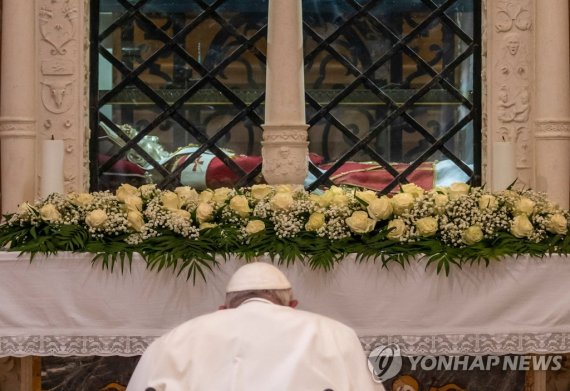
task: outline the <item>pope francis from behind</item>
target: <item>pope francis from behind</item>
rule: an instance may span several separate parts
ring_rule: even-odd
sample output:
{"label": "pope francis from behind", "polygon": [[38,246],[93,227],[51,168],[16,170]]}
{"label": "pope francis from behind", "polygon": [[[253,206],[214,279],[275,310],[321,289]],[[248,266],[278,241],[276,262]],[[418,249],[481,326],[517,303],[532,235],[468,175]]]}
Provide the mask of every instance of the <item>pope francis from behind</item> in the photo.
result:
{"label": "pope francis from behind", "polygon": [[258,262],[247,264],[236,271],[229,282],[226,291],[226,301],[219,311],[192,319],[174,329],[151,344],[142,357],[129,383],[127,391],[370,391],[384,391],[383,386],[372,381],[372,374],[368,371],[366,358],[355,332],[340,322],[312,313],[294,309],[297,303],[292,297],[291,284],[278,268],[266,263]]}

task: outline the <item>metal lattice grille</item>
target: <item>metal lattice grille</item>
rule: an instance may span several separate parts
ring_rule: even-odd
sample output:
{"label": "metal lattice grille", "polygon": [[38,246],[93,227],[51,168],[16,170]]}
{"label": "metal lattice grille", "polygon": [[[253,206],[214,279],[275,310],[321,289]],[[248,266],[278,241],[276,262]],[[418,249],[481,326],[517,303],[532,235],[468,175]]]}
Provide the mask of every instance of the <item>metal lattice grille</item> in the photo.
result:
{"label": "metal lattice grille", "polygon": [[[308,122],[310,129],[311,143],[321,139],[322,146],[319,151],[330,164],[325,171],[311,164],[310,170],[318,178],[310,185],[310,189],[332,184],[335,173],[351,160],[372,161],[384,168],[393,178],[382,191],[389,192],[399,184],[407,182],[407,177],[423,163],[436,157],[450,161],[468,176],[472,183],[479,183],[479,157],[480,153],[479,130],[480,87],[478,82],[480,66],[480,9],[477,1],[450,0],[437,2],[425,0],[395,2],[376,0],[365,1],[344,0],[342,14],[332,9],[320,19],[330,21],[324,29],[310,20],[305,20],[305,63],[308,68],[319,66],[319,76],[311,79],[307,86]],[[472,164],[467,164],[449,144],[463,133],[469,133],[466,142],[472,149]],[[335,72],[342,68],[344,82],[326,97],[320,96],[327,87],[322,88],[328,72]],[[421,147],[416,149],[415,156],[404,156],[402,135],[406,133],[413,134]],[[436,108],[446,123],[438,123],[435,132],[432,123],[421,123],[419,119],[431,107]],[[464,15],[467,8],[473,19],[473,27],[470,34],[462,29],[451,16]],[[335,156],[329,152],[332,128],[341,136],[344,150]],[[461,66],[463,75],[467,73],[473,76],[473,84],[467,92],[459,89],[457,71]],[[358,115],[346,116],[347,111],[358,112],[367,122],[364,126],[348,122]],[[439,44],[429,43],[429,36],[435,31],[441,35]],[[373,51],[370,41],[383,42],[382,50]],[[404,169],[396,169],[394,162],[410,162]],[[427,56],[423,51],[427,41],[430,50]],[[404,75],[405,64],[414,70]]]}
{"label": "metal lattice grille", "polygon": [[[193,184],[187,174],[216,157],[234,186],[249,185],[259,180],[261,171],[260,146],[264,107],[267,0],[211,0],[97,0],[91,2],[91,105],[91,190],[112,188],[125,181],[140,184],[151,181],[162,187]],[[473,184],[480,183],[480,0],[303,0],[307,115],[311,151],[325,164],[310,163],[311,180],[307,182],[310,189],[337,183],[337,173],[352,162],[367,162],[384,169],[390,179],[381,190],[388,193],[428,162],[447,160]],[[134,163],[136,175],[129,172],[113,182],[108,180],[121,167],[131,168]],[[235,156],[247,156],[251,161],[246,166]],[[177,150],[187,145],[183,157]],[[156,148],[157,142],[167,150]]]}
{"label": "metal lattice grille", "polygon": [[[101,176],[134,152],[144,167],[153,172],[155,180],[161,188],[179,185],[182,172],[200,160],[205,152],[220,159],[238,179],[237,186],[249,183],[262,171],[260,163],[247,172],[238,165],[227,150],[219,146],[221,140],[228,138],[238,124],[246,129],[250,153],[254,142],[253,131],[260,132],[263,121],[259,111],[264,99],[264,89],[256,88],[254,77],[248,77],[249,90],[242,93],[226,83],[224,74],[231,65],[237,62],[245,63],[247,72],[251,61],[259,61],[258,68],[264,69],[265,55],[259,48],[266,35],[266,9],[261,8],[258,13],[246,14],[251,18],[241,18],[238,10],[223,10],[224,6],[234,2],[221,0],[210,2],[194,0],[192,5],[176,13],[176,4],[149,0],[132,1],[122,0],[92,1],[92,42],[97,42],[92,51],[92,65],[97,64],[100,56],[110,64],[116,83],[108,90],[101,90],[99,75],[95,70],[91,75],[92,108],[91,113],[91,129],[96,134],[91,145],[92,156],[100,154],[100,139],[112,134],[119,147],[103,162],[92,158],[92,189],[98,189]],[[177,134],[170,137],[183,146],[190,140],[196,147],[186,154],[184,162],[174,167],[152,155],[144,146],[145,138],[154,131],[160,133],[161,127],[171,127],[174,122]],[[189,53],[189,36],[206,23],[214,27],[212,42],[216,42],[217,51],[206,53]],[[137,128],[136,134],[128,134],[116,122],[133,123],[133,112],[151,106],[151,113]],[[220,121],[212,134],[207,133],[205,124],[217,115],[217,107],[224,107],[226,121]],[[117,18],[100,32],[100,16],[106,13]],[[123,110],[117,115],[105,115],[103,108],[120,106]],[[196,106],[208,109],[210,118],[196,118]],[[149,40],[154,43],[153,51],[145,58],[141,53]],[[111,50],[103,44],[114,34],[115,41]],[[166,64],[159,64],[164,57],[173,70],[170,74],[164,70]],[[134,38],[135,29],[145,40],[137,44]],[[148,80],[159,79],[152,85]],[[247,61],[242,59],[247,52]],[[188,134],[181,137],[180,132]]]}

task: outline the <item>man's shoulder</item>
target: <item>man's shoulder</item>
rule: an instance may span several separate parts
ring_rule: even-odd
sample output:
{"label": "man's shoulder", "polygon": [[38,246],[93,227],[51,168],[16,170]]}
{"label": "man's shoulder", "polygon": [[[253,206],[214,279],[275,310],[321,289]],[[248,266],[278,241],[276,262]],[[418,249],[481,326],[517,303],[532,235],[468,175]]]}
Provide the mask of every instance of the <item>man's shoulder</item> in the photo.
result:
{"label": "man's shoulder", "polygon": [[193,318],[179,325],[163,336],[162,339],[177,340],[176,336],[197,335],[203,332],[209,333],[220,328],[226,329],[228,324],[242,324],[251,319],[251,314],[261,315],[262,323],[264,324],[274,322],[289,323],[293,324],[297,323],[301,323],[306,326],[312,324],[322,330],[326,330],[337,335],[356,335],[353,329],[345,324],[329,317],[313,312],[283,306],[262,304],[263,305],[248,305],[234,309],[220,310]]}
{"label": "man's shoulder", "polygon": [[205,325],[211,325],[220,322],[225,322],[227,317],[231,314],[226,310],[218,310],[213,312],[198,316],[194,318],[188,320],[172,329],[171,332],[176,332],[198,327],[201,327]]}
{"label": "man's shoulder", "polygon": [[280,311],[287,312],[291,319],[296,319],[306,324],[312,323],[322,330],[328,330],[337,334],[345,334],[356,335],[355,331],[349,326],[339,321],[324,315],[311,311],[299,309],[293,309],[289,307],[282,307],[276,310]]}
{"label": "man's shoulder", "polygon": [[297,310],[299,313],[308,318],[312,318],[313,320],[331,327],[344,330],[353,333],[353,329],[347,325],[339,321],[324,315],[313,312],[302,310]]}

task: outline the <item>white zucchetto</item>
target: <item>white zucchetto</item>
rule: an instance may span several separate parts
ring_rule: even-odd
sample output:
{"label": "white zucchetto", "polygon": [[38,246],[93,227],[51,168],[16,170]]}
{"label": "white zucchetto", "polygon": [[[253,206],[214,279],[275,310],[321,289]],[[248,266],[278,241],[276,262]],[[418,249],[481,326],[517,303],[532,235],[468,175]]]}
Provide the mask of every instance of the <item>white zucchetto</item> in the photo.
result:
{"label": "white zucchetto", "polygon": [[271,290],[290,289],[291,285],[285,275],[277,268],[271,264],[260,262],[255,262],[244,265],[234,273],[229,282],[226,289],[226,293],[250,290]]}

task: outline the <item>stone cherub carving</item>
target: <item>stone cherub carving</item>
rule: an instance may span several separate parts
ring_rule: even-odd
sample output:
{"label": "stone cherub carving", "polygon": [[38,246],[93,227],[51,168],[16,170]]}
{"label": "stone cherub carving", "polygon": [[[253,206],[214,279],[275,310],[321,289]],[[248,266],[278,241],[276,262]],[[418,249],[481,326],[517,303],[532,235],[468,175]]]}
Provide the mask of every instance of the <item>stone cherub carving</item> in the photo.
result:
{"label": "stone cherub carving", "polygon": [[505,81],[513,77],[517,80],[528,80],[529,70],[528,57],[524,48],[520,34],[516,33],[509,33],[504,36],[504,41],[503,54],[497,65],[500,77]]}
{"label": "stone cherub carving", "polygon": [[514,99],[510,99],[509,88],[505,85],[503,85],[500,90],[498,96],[498,118],[501,122],[506,123],[516,122],[517,123],[523,123],[529,121],[530,103],[530,95],[527,87],[521,89]]}

